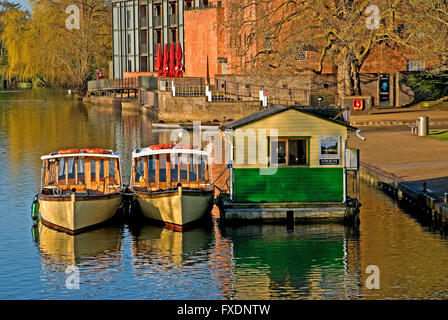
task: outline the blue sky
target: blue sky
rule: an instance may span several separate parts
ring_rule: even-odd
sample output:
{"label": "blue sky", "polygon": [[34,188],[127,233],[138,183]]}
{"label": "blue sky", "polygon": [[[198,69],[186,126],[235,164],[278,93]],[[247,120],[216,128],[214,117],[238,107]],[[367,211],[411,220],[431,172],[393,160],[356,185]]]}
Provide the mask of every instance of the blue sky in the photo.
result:
{"label": "blue sky", "polygon": [[22,5],[22,8],[25,8],[30,9],[30,5],[28,0],[12,0],[12,2],[14,2],[18,3]]}

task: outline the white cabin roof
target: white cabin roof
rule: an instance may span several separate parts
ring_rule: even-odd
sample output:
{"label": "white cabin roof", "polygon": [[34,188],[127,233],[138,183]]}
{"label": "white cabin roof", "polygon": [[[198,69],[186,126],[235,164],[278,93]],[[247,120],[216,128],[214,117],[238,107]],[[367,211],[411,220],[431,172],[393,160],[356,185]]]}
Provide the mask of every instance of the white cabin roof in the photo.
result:
{"label": "white cabin roof", "polygon": [[62,154],[52,154],[46,155],[41,157],[41,160],[54,159],[60,158],[75,157],[93,157],[112,158],[119,158],[120,154],[116,152],[115,152],[111,154],[104,154],[86,153],[82,153]]}
{"label": "white cabin roof", "polygon": [[210,152],[205,151],[198,149],[193,149],[173,148],[169,149],[153,150],[151,148],[147,147],[148,148],[139,148],[133,151],[132,156],[134,158],[138,157],[142,157],[151,155],[164,154],[194,154],[198,155],[211,156]]}

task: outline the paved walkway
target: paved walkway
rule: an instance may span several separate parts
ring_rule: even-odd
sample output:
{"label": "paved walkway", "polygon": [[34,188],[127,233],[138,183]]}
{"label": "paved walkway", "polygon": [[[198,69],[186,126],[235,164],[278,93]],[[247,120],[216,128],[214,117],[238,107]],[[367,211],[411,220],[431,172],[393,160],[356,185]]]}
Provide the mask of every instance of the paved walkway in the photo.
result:
{"label": "paved walkway", "polygon": [[[424,180],[427,184],[428,191],[436,193],[441,200],[446,192],[448,192],[448,142],[412,135],[409,129],[399,128],[376,128],[363,128],[361,135],[365,137],[367,141],[363,141],[353,134],[350,135],[348,142],[348,147],[360,149],[361,162],[378,168],[416,188],[422,188]],[[375,119],[378,115],[372,115]]]}

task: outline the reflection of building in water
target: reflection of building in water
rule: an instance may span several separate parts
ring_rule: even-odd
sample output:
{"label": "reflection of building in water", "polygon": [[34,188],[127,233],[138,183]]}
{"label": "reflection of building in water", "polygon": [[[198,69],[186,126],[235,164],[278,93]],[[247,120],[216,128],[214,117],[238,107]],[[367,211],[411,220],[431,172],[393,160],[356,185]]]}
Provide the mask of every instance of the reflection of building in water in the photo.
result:
{"label": "reflection of building in water", "polygon": [[173,269],[182,267],[187,260],[189,264],[194,263],[194,261],[203,261],[197,257],[204,255],[208,255],[207,250],[210,246],[212,241],[212,236],[209,229],[200,227],[190,230],[179,232],[154,225],[146,224],[134,231],[134,238],[132,244],[133,263],[135,271],[142,275],[153,272],[151,267],[162,267],[166,269]]}
{"label": "reflection of building in water", "polygon": [[351,258],[351,253],[345,244],[346,230],[343,225],[312,225],[296,226],[295,232],[287,232],[285,226],[273,225],[263,225],[232,228],[226,226],[226,230],[233,242],[233,258],[235,262],[233,269],[234,277],[233,287],[237,298],[244,299],[282,299],[286,297],[294,299],[348,299],[358,294],[358,276],[349,276],[347,272],[353,272],[360,267],[356,265],[356,259]]}
{"label": "reflection of building in water", "polygon": [[70,235],[47,227],[41,224],[39,227],[39,247],[41,254],[43,268],[51,271],[60,272],[64,272],[66,267],[70,265],[77,265],[81,263],[87,263],[95,266],[95,270],[112,269],[120,265],[121,261],[121,252],[122,230],[114,226],[109,226],[76,235]]}
{"label": "reflection of building in water", "polygon": [[214,248],[211,254],[209,259],[211,271],[212,275],[218,278],[217,283],[223,296],[226,298],[230,298],[234,297],[234,285],[235,281],[234,274],[233,247],[232,241],[222,236],[220,229],[216,223],[214,223],[213,232],[215,236]]}

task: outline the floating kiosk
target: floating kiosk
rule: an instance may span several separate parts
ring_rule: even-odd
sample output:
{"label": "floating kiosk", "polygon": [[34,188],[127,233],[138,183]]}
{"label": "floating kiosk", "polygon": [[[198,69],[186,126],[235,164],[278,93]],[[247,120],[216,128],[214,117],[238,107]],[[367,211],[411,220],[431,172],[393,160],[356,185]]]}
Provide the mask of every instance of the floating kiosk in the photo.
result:
{"label": "floating kiosk", "polygon": [[[357,217],[359,210],[359,149],[346,149],[346,142],[349,131],[356,131],[359,137],[359,131],[344,121],[344,111],[336,107],[291,107],[275,106],[221,126],[228,152],[227,162],[230,173],[230,187],[228,193],[223,193],[217,198],[222,220],[226,222],[302,222],[318,220],[322,222],[343,222]],[[350,190],[354,190],[355,196],[348,197],[347,176],[349,171],[355,172]]]}

